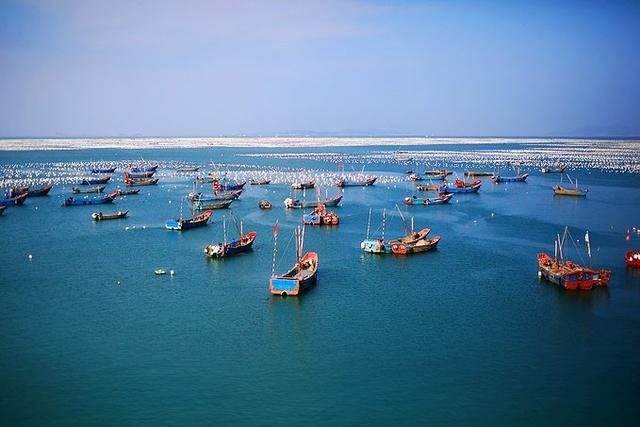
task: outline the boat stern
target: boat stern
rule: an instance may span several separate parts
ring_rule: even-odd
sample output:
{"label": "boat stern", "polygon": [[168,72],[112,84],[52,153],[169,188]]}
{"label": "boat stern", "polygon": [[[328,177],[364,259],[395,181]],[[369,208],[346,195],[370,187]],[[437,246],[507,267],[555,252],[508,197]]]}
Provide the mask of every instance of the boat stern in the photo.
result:
{"label": "boat stern", "polygon": [[299,280],[275,276],[270,279],[269,286],[270,293],[274,295],[289,296],[293,296],[298,295],[300,288],[299,284]]}

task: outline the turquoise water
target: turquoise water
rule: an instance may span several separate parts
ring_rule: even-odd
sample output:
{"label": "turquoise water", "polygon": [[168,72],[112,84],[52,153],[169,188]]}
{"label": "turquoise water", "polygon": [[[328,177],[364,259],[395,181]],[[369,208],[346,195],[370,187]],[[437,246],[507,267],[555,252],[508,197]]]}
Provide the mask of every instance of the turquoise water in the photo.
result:
{"label": "turquoise water", "polygon": [[[95,207],[60,208],[64,190],[57,185],[48,198],[29,199],[24,207],[9,208],[0,219],[2,233],[0,283],[0,409],[6,424],[270,424],[503,424],[630,424],[640,416],[636,398],[640,385],[640,272],[624,270],[623,252],[640,244],[623,240],[628,227],[637,225],[640,211],[639,176],[583,170],[569,172],[591,191],[586,199],[554,198],[549,187],[559,179],[532,170],[527,184],[492,185],[486,177],[479,195],[457,195],[451,205],[402,207],[402,212],[443,237],[437,251],[406,258],[363,254],[358,245],[365,236],[369,208],[373,208],[372,234],[378,232],[381,208],[391,209],[411,192],[409,184],[392,183],[345,190],[339,228],[307,228],[306,249],[319,252],[318,286],[299,298],[270,297],[267,289],[272,259],[272,228],[277,218],[280,224],[278,271],[283,273],[292,263],[291,235],[303,212],[283,210],[281,201],[291,194],[288,184],[249,187],[231,210],[258,234],[253,252],[225,260],[208,260],[202,252],[206,244],[222,239],[220,211],[215,211],[212,225],[182,233],[163,230],[163,222],[178,215],[181,196],[192,189],[187,177],[162,177],[160,186],[143,188],[142,194],[118,200],[111,210],[130,210],[128,220],[94,223],[89,216]],[[536,252],[552,249],[553,238],[567,224],[577,240],[589,229],[596,265],[612,269],[610,288],[571,294],[537,280]],[[237,157],[241,153],[262,151],[227,149],[210,150],[0,152],[0,163],[104,161],[143,158],[158,161],[178,160],[204,164],[209,161],[335,170],[334,162]],[[407,168],[392,162],[367,165],[367,173],[389,175]],[[387,237],[403,235],[401,222],[394,218],[386,224]],[[257,209],[259,199],[268,198],[275,206],[270,212]],[[175,269],[176,276],[155,277],[154,269]],[[347,153],[374,150],[360,147],[335,149]]]}

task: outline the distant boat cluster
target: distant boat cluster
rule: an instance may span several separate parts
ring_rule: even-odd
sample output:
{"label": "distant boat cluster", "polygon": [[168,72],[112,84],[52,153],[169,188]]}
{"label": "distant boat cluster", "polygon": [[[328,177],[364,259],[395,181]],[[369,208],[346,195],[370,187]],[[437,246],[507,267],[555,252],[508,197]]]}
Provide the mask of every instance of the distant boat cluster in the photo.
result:
{"label": "distant boat cluster", "polygon": [[[338,226],[342,222],[337,212],[328,208],[339,208],[348,193],[347,187],[373,187],[380,177],[364,174],[364,168],[361,172],[349,174],[342,171],[333,180],[337,195],[322,197],[317,178],[299,179],[289,183],[290,191],[316,191],[313,200],[288,197],[282,201],[283,209],[303,209],[299,226],[295,230],[296,254],[293,266],[283,274],[276,274],[277,241],[279,230],[278,222],[274,226],[273,269],[269,283],[269,292],[279,295],[297,295],[316,283],[320,261],[317,252],[304,252],[305,226]],[[166,220],[165,229],[183,232],[208,225],[215,210],[230,208],[235,200],[241,197],[248,182],[252,186],[270,186],[273,179],[265,174],[250,174],[241,180],[230,177],[229,173],[218,170],[200,173],[200,166],[180,165],[173,168],[174,173],[186,173],[185,178],[193,182],[193,191],[181,197],[180,212],[177,218]],[[521,162],[515,162],[511,172],[501,173],[484,170],[466,170],[462,177],[447,169],[435,169],[423,171],[407,170],[396,172],[405,182],[414,184],[416,192],[433,192],[431,197],[406,196],[401,202],[409,206],[436,206],[449,204],[454,197],[478,194],[484,184],[482,178],[494,185],[505,183],[524,183],[531,173],[520,173]],[[116,180],[118,166],[106,165],[91,167],[88,171],[88,176],[76,178],[70,194],[65,196],[61,204],[65,207],[107,205],[112,204],[120,197],[139,194],[139,187],[159,185],[160,179],[156,175],[161,168],[159,164],[143,163],[129,166],[121,172],[124,189],[118,187],[105,194],[105,189]],[[443,237],[439,235],[432,236],[429,228],[414,229],[414,218],[406,218],[396,203],[395,208],[382,210],[380,226],[372,234],[371,227],[373,211],[369,210],[366,234],[360,245],[362,251],[373,254],[390,254],[402,256],[427,252],[436,248]],[[566,242],[571,240],[569,230],[565,229],[563,235],[556,236],[553,256],[543,253],[537,254],[539,277],[568,290],[587,290],[608,284],[611,277],[610,270],[592,268],[589,234],[585,234],[586,251],[589,258],[589,266],[580,265],[567,258]],[[205,256],[212,258],[225,258],[252,250],[257,234],[254,230],[245,232],[243,222],[230,213],[222,219],[223,237],[221,242],[208,243],[204,248]],[[7,207],[24,205],[28,199],[47,196],[53,187],[52,182],[37,188],[28,186],[7,188],[0,200],[0,214],[4,213]],[[540,167],[541,174],[558,174],[561,182],[552,187],[553,195],[585,197],[589,193],[567,174],[567,163]],[[400,217],[406,231],[404,236],[387,239],[385,235],[385,225],[389,217],[396,214]],[[129,211],[104,212],[96,211],[89,216],[95,221],[115,220],[128,218]],[[640,250],[625,253],[625,263],[632,268],[640,268]],[[261,199],[256,208],[269,211],[273,206],[271,201]],[[198,191],[197,186],[211,185],[210,192]],[[229,224],[234,224],[238,234],[228,232]],[[563,176],[571,185],[562,185]]]}

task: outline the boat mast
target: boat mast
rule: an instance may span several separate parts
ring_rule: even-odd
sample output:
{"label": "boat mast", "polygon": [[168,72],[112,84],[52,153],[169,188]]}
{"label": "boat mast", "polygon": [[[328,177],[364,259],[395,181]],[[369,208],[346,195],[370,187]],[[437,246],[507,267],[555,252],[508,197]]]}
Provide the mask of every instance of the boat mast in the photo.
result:
{"label": "boat mast", "polygon": [[370,232],[370,224],[371,220],[372,208],[369,209],[369,210],[367,226],[366,237],[367,240],[369,240]]}
{"label": "boat mast", "polygon": [[384,240],[385,230],[386,213],[386,209],[387,208],[383,209],[383,213],[382,230],[382,240]]}
{"label": "boat mast", "polygon": [[275,274],[275,269],[276,259],[277,247],[278,227],[279,229],[278,221],[277,219],[273,229],[274,243],[272,261],[272,278]]}
{"label": "boat mast", "polygon": [[226,225],[226,218],[223,214],[223,243],[226,247],[227,240]]}

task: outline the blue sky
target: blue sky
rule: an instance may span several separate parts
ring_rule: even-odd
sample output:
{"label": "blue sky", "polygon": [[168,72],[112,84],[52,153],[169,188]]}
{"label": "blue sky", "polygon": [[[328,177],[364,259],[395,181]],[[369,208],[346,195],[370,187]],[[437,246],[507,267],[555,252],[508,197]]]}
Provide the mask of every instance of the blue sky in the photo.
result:
{"label": "blue sky", "polygon": [[283,134],[289,132],[436,135],[640,135],[640,2],[486,1],[239,1],[1,0],[0,9],[0,136],[33,136],[200,135]]}

